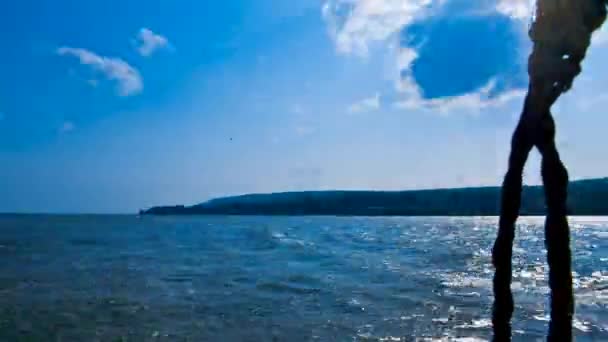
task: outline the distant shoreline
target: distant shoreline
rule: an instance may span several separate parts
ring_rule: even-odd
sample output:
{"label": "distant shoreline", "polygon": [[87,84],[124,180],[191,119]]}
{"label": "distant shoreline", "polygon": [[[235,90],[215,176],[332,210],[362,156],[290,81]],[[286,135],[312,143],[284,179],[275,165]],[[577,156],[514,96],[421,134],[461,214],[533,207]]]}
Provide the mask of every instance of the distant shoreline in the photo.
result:
{"label": "distant shoreline", "polygon": [[[96,217],[129,217],[133,218],[150,217],[163,217],[167,218],[174,217],[305,217],[312,218],[316,217],[323,218],[331,217],[342,218],[435,218],[494,218],[498,219],[500,215],[343,215],[321,214],[303,214],[299,215],[283,214],[274,214],[270,215],[256,214],[141,214],[137,213],[123,214],[104,213],[92,214],[68,213],[0,213],[0,218],[9,218],[13,217],[17,218],[32,217],[67,218]],[[608,218],[608,214],[604,215],[583,215],[569,214],[568,218],[589,218],[593,217],[604,218]],[[523,214],[518,217],[544,219],[546,214]]]}
{"label": "distant shoreline", "polygon": [[[500,208],[500,187],[478,187],[447,189],[400,191],[311,191],[245,195],[215,199],[194,206],[160,206],[140,211],[140,215],[169,216],[209,216],[226,215],[249,216],[324,216],[413,217],[498,216]],[[572,181],[569,186],[569,216],[608,216],[608,178]],[[544,192],[542,186],[525,186],[522,192],[522,203],[521,216],[545,216]]]}

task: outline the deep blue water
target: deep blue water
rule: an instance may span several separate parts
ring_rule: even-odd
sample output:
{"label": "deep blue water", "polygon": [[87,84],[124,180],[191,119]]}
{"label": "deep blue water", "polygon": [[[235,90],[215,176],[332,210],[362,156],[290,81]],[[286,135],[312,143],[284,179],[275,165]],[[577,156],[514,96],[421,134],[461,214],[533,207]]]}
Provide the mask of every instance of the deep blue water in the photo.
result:
{"label": "deep blue water", "polygon": [[[491,336],[490,309],[492,303],[490,250],[496,233],[497,218],[346,218],[324,217],[182,217],[170,218],[118,216],[0,216],[0,341],[372,341],[395,341],[436,340],[485,341]],[[608,218],[571,218],[577,307],[575,329],[578,341],[608,341]],[[514,320],[515,340],[539,340],[545,335],[547,311],[547,271],[541,218],[522,218],[519,222],[515,251],[513,288],[517,305]]]}

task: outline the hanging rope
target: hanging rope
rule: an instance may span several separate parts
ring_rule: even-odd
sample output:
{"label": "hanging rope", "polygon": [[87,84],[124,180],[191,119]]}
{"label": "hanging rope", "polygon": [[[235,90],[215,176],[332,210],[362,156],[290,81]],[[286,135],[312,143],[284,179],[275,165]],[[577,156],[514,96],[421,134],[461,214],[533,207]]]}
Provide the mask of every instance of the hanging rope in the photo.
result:
{"label": "hanging rope", "polygon": [[534,19],[531,24],[529,34],[534,45],[529,60],[528,72],[530,80],[528,92],[520,119],[512,138],[508,170],[503,183],[498,234],[493,249],[493,263],[495,267],[493,321],[494,341],[511,341],[510,321],[514,310],[514,303],[510,287],[512,275],[512,247],[515,231],[515,226],[521,203],[522,173],[532,147],[536,147],[542,155],[541,169],[547,208],[545,227],[545,236],[549,269],[549,283],[551,290],[551,321],[549,326],[548,341],[572,341],[572,318],[574,310],[569,229],[567,218],[567,199],[568,173],[561,160],[555,142],[555,125],[550,109],[561,94],[569,90],[575,77],[581,72],[581,65],[590,44],[592,33],[600,27],[606,18],[606,0],[538,0]]}

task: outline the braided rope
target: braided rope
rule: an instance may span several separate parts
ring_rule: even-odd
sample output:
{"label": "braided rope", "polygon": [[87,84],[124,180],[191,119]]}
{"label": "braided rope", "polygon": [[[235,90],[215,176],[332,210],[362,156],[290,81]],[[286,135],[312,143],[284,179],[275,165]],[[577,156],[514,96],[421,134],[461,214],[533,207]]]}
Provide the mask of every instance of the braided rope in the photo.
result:
{"label": "braided rope", "polygon": [[550,109],[559,96],[570,89],[574,80],[579,73],[594,31],[602,25],[606,18],[606,0],[538,0],[535,17],[531,24],[529,34],[534,46],[529,59],[528,71],[530,80],[529,90],[518,125],[513,136],[508,170],[503,183],[498,235],[493,248],[493,263],[495,267],[493,321],[494,341],[511,341],[510,321],[514,310],[513,298],[510,287],[512,275],[512,246],[521,202],[522,180],[523,169],[531,149],[536,146],[542,155],[542,172],[547,208],[545,231],[551,293],[551,320],[548,336],[549,341],[572,341],[572,318],[574,310],[574,301],[572,289],[571,258],[567,209],[568,173],[560,159],[555,142],[555,126]]}

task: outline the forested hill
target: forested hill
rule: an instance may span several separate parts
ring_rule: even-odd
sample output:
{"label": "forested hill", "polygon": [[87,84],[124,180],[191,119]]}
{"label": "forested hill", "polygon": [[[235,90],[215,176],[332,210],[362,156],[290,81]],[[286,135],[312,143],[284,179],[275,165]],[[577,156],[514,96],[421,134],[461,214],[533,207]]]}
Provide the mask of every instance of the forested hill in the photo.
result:
{"label": "forested hill", "polygon": [[[323,191],[293,192],[266,194],[255,194],[215,199],[198,205],[190,206],[156,207],[140,212],[149,215],[307,215],[400,216],[494,216],[499,214],[500,194],[500,187],[468,188],[404,191]],[[608,178],[573,181],[569,186],[569,210],[571,215],[608,215]],[[521,215],[545,215],[545,204],[542,186],[525,186],[523,192]]]}

